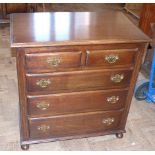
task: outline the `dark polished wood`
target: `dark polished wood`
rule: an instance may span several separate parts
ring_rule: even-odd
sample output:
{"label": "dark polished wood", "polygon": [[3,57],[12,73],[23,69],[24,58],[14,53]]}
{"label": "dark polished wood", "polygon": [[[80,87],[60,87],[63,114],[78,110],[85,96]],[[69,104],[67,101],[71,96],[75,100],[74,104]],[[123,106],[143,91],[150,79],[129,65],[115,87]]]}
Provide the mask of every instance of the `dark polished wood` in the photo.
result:
{"label": "dark polished wood", "polygon": [[[135,62],[135,57],[134,57],[141,46],[141,44],[124,43],[124,44],[113,44],[95,45],[71,46],[69,49],[69,46],[60,46],[59,49],[56,47],[26,48],[22,49],[26,56],[26,71],[29,73],[47,73],[65,71],[85,70],[106,68],[113,69],[111,68],[125,67],[130,68],[128,67],[133,67]],[[108,62],[106,59],[106,57],[112,56],[110,55],[119,57],[118,58],[116,62],[112,63]],[[52,65],[47,62],[49,58],[55,58],[60,61],[57,65]],[[72,58],[76,59],[75,62],[72,62]],[[68,53],[68,58],[65,53]],[[36,62],[38,63],[34,63],[34,59]],[[68,66],[71,62],[70,66]],[[62,64],[63,62],[64,66]],[[60,59],[61,56],[61,60]]]}
{"label": "dark polished wood", "polygon": [[119,138],[123,138],[123,133],[116,133],[116,137]]}
{"label": "dark polished wood", "polygon": [[27,114],[27,103],[26,99],[27,101],[26,94],[26,84],[25,71],[24,67],[20,67],[23,66],[24,66],[25,62],[24,56],[23,54],[25,53],[20,52],[19,53],[20,49],[17,49],[16,51],[17,53],[17,57],[16,55],[17,61],[17,67],[18,83],[19,99],[20,116],[20,132],[22,136],[20,137],[21,139],[21,141],[28,140],[29,138],[28,123],[28,119],[26,118]]}
{"label": "dark polished wood", "polygon": [[46,95],[28,96],[28,103],[29,115],[32,117],[39,117],[56,115],[83,112],[97,111],[106,110],[117,110],[121,109],[125,106],[126,102],[126,99],[128,90],[127,89],[123,89],[121,90],[104,90],[90,91],[76,92],[68,93],[52,94]]}
{"label": "dark polished wood", "polygon": [[110,134],[115,134],[118,138],[122,137],[124,132],[135,84],[145,50],[150,40],[146,35],[135,26],[119,11],[104,11],[99,13],[91,12],[46,13],[24,14],[13,14],[11,20],[11,47],[17,51],[17,64],[19,87],[19,96],[21,131],[21,146],[24,150],[30,144],[44,142],[103,135]]}
{"label": "dark polished wood", "polygon": [[21,145],[22,150],[28,150],[29,149],[29,145],[27,144],[23,145]]}
{"label": "dark polished wood", "polygon": [[[81,66],[81,60],[82,52],[79,51],[75,52],[58,52],[57,50],[57,53],[44,53],[30,54],[26,54],[26,66],[30,73],[31,72],[35,72],[36,69],[39,72],[44,72],[46,70],[48,72],[54,71],[63,70],[66,68],[76,68]],[[36,63],[37,62],[39,63]]]}
{"label": "dark polished wood", "polygon": [[49,118],[36,119],[34,118],[29,120],[30,124],[30,137],[36,139],[52,138],[70,136],[87,134],[109,130],[118,130],[120,125],[120,118],[122,114],[122,111],[111,111],[109,112],[98,112],[82,113],[66,115],[62,115]]}
{"label": "dark polished wood", "polygon": [[[44,46],[65,45],[69,45],[92,44],[114,43],[137,42],[146,42],[149,38],[143,33],[127,18],[119,11],[111,11],[107,10],[102,12],[64,12],[42,13],[12,14],[11,19],[11,47],[25,47]],[[103,18],[105,20],[99,20]],[[116,20],[110,20],[112,19],[118,19]],[[20,26],[22,22],[22,27]]]}
{"label": "dark polished wood", "polygon": [[[96,66],[105,66],[103,67],[112,66],[116,66],[123,65],[121,66],[130,65],[134,65],[135,59],[134,61],[136,52],[139,49],[122,49],[124,50],[120,49],[121,50],[116,49],[118,50],[100,50],[92,51],[94,50],[87,51],[87,57],[86,66],[91,66],[89,67]],[[119,59],[115,60],[117,62],[109,62],[106,58],[110,56],[114,56],[118,58]]]}
{"label": "dark polished wood", "polygon": [[[55,73],[49,74],[51,73],[37,74],[27,74],[26,78],[27,80],[27,90],[30,92],[40,92],[38,93],[45,92],[50,92],[52,93],[57,92],[61,93],[62,92],[75,91],[90,90],[99,89],[118,88],[124,88],[129,86],[130,80],[132,74],[132,70],[122,69],[119,70],[117,69],[113,70],[99,70],[79,71],[73,72]],[[48,87],[42,87],[40,83],[40,86],[38,83],[42,81],[42,80],[51,82],[46,86]],[[119,82],[115,82],[115,81],[111,79],[114,78],[118,75],[118,76],[122,76],[122,78]]]}

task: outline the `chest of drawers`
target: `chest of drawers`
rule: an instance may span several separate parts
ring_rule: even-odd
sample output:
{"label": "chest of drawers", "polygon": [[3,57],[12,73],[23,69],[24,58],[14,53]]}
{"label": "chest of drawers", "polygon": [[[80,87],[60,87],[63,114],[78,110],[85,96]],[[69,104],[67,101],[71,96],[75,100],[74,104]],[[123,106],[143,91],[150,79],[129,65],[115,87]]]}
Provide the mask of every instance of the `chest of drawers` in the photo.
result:
{"label": "chest of drawers", "polygon": [[18,78],[19,94],[21,141],[21,145],[22,149],[28,149],[29,144],[36,143],[70,139],[111,134],[116,134],[117,138],[122,138],[125,131],[125,126],[129,110],[135,84],[144,52],[150,40],[120,12],[116,11],[105,11],[97,13],[93,12],[77,13],[79,12],[69,13],[53,13],[13,14],[11,17],[11,48],[16,51],[17,57],[17,66]]}

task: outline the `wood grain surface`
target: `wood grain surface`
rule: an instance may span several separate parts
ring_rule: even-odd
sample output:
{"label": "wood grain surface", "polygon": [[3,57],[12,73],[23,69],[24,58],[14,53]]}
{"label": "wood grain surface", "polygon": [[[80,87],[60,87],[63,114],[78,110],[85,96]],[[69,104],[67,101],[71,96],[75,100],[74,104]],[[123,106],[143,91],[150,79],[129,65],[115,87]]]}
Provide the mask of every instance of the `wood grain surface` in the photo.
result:
{"label": "wood grain surface", "polygon": [[[40,118],[34,119],[36,118],[29,118],[30,128],[30,138],[33,138],[33,140],[37,139],[54,138],[64,137],[71,136],[75,136],[80,135],[78,136],[85,135],[95,133],[105,132],[107,130],[111,131],[114,130],[118,130],[120,125],[121,115],[122,117],[122,111],[112,111],[108,112],[98,112],[82,113],[66,115],[57,116],[49,118],[45,118],[38,119]],[[42,125],[50,127],[45,131],[39,130],[38,127],[42,126]],[[114,120],[113,121],[111,124],[106,124],[104,121],[109,118]]]}
{"label": "wood grain surface", "polygon": [[32,13],[22,14],[24,13],[18,14],[11,14],[11,47],[21,47],[44,46],[67,45],[92,44],[110,43],[141,42],[146,42],[150,40],[146,35],[127,18],[123,14],[121,11],[105,10],[102,12],[66,12],[38,13],[30,14]]}
{"label": "wood grain surface", "polygon": [[[40,150],[48,151],[46,150],[53,151],[60,151],[64,150],[69,151],[75,150],[74,151],[90,150],[88,151],[102,150],[106,151],[107,150],[129,150],[127,151],[136,150],[155,150],[155,140],[154,138],[155,134],[155,130],[154,126],[155,126],[154,120],[155,116],[154,109],[154,105],[148,104],[144,101],[139,102],[133,97],[126,128],[127,133],[125,134],[123,139],[117,139],[112,135],[100,136],[104,134],[101,134],[97,137],[92,137],[72,140],[60,141],[49,143],[41,143],[37,145],[31,145],[30,150],[36,150],[36,151]],[[16,70],[16,59],[13,57],[11,57],[11,52],[9,46],[9,26],[0,27],[0,35],[3,37],[0,37],[0,78],[1,82],[0,89],[0,99],[1,103],[0,114],[0,127],[1,125],[0,132],[0,150],[10,151],[14,151],[21,150],[20,145],[20,140],[18,118],[19,120],[18,97],[17,77]],[[138,80],[144,79],[143,75],[139,74]],[[126,47],[125,43],[123,47]]]}
{"label": "wood grain surface", "polygon": [[[125,131],[125,127],[128,114],[130,107],[134,87],[143,56],[145,50],[150,39],[143,33],[120,12],[118,11],[106,11],[100,12],[65,12],[16,14],[11,17],[11,46],[12,48],[16,47],[17,57],[17,63],[19,92],[21,132],[21,148],[25,150],[29,149],[29,144],[39,142],[41,138],[44,141],[49,141],[54,138],[58,139],[79,138],[90,136],[101,133],[106,134],[115,133],[117,138],[122,138]],[[26,98],[27,95],[32,96],[65,93],[91,91],[96,91],[100,90],[109,91],[114,89],[128,89],[128,93],[126,92],[122,93],[127,97],[124,100],[124,108],[120,105],[118,110],[106,109],[100,109],[100,112],[95,108],[88,107],[86,111],[76,113],[76,110],[70,111],[71,114],[48,115],[48,111],[46,117],[42,118],[42,114],[32,118],[27,109],[28,105]],[[47,109],[51,104],[42,102],[38,105],[42,110]],[[104,117],[102,124],[99,116],[100,123],[98,123],[98,113],[103,113]],[[114,114],[121,110],[121,116],[115,118]],[[69,68],[69,66],[74,69],[69,71],[63,70],[63,68]],[[79,97],[74,96],[70,101],[74,100],[77,101]],[[61,71],[57,70],[52,71],[52,68],[62,68]],[[94,100],[93,104],[97,105],[98,100]],[[117,100],[118,97],[114,96],[113,100]],[[125,47],[125,43],[129,45],[129,47]],[[107,127],[114,125],[112,129]],[[48,65],[52,66],[51,71]],[[26,29],[22,33],[21,29]],[[88,103],[88,98],[84,101]],[[25,21],[23,23],[22,21],[24,17]],[[112,68],[112,62],[115,68]],[[61,95],[59,95],[59,100],[61,99]],[[43,21],[40,23],[41,17]],[[44,46],[48,46],[50,44],[50,48]],[[96,69],[91,66],[98,67]],[[75,69],[79,67],[79,71]],[[66,107],[70,106],[66,103]],[[81,103],[79,107],[83,107]],[[90,118],[90,122],[86,120]],[[37,137],[38,141],[34,141]],[[101,50],[96,50],[101,47]],[[39,44],[40,48],[37,48]],[[103,128],[109,128],[106,130]]]}
{"label": "wood grain surface", "polygon": [[[64,93],[56,94],[42,95],[32,96],[28,96],[28,107],[29,115],[32,117],[36,117],[49,116],[56,115],[73,113],[84,112],[94,111],[109,110],[115,110],[122,109],[125,105],[126,103],[127,89],[122,89],[124,90],[106,90],[90,91],[80,92]],[[108,100],[107,99],[112,97],[113,96],[118,97],[118,100],[115,102],[108,102]],[[40,104],[48,104],[48,107],[45,109],[38,108],[39,103]]]}
{"label": "wood grain surface", "polygon": [[[27,82],[27,91],[30,92],[42,93],[43,92],[49,92],[53,93],[55,92],[59,93],[64,92],[81,91],[86,90],[91,90],[117,88],[124,88],[128,87],[130,83],[130,79],[132,75],[132,70],[122,69],[117,69],[113,70],[104,70],[86,71],[66,72],[58,72],[50,74],[51,73],[37,74],[27,74],[27,78],[26,76]],[[50,81],[50,84],[46,87],[44,88],[39,85],[36,84],[37,82],[42,80]],[[123,78],[120,82],[115,82],[110,78],[117,76],[117,75],[121,76],[122,74]]]}

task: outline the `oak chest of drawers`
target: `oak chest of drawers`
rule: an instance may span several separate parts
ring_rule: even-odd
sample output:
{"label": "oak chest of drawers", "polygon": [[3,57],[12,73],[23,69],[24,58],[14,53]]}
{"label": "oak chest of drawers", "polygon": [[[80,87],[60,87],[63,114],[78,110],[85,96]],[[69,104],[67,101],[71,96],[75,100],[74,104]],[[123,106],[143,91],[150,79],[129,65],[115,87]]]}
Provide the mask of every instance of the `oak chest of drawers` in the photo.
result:
{"label": "oak chest of drawers", "polygon": [[15,14],[11,16],[11,48],[16,51],[17,57],[17,66],[18,78],[19,94],[21,141],[21,145],[22,149],[28,149],[29,144],[52,141],[103,135],[110,134],[115,134],[118,138],[122,137],[125,130],[125,126],[136,81],[144,52],[150,39],[144,34],[134,25],[119,11],[104,11],[102,12],[66,12]]}

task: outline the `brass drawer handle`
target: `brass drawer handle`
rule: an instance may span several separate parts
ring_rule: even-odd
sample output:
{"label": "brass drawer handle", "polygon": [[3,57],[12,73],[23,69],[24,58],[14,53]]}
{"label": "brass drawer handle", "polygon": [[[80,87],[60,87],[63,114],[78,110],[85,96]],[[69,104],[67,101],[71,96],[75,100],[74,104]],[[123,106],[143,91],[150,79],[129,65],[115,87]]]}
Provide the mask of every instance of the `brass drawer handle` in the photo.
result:
{"label": "brass drawer handle", "polygon": [[39,131],[46,132],[50,129],[50,126],[48,125],[39,125],[41,126],[37,126],[37,128]]}
{"label": "brass drawer handle", "polygon": [[119,96],[110,96],[112,97],[107,97],[107,102],[111,104],[113,104],[117,102],[118,100],[119,102]]}
{"label": "brass drawer handle", "polygon": [[117,62],[115,61],[119,60],[119,56],[118,55],[114,55],[113,54],[105,56],[105,60],[109,63],[112,63],[110,64]]}
{"label": "brass drawer handle", "polygon": [[50,65],[55,67],[59,65],[61,61],[60,58],[52,57],[48,57],[47,59],[47,63],[50,64]]}
{"label": "brass drawer handle", "polygon": [[115,119],[112,117],[108,117],[110,118],[103,119],[102,122],[104,124],[108,125],[108,126],[112,124],[113,122],[114,124]]}
{"label": "brass drawer handle", "polygon": [[49,79],[45,80],[46,79],[40,79],[42,80],[37,80],[36,85],[41,86],[39,87],[44,88],[48,87],[49,84],[50,86],[51,82]]}
{"label": "brass drawer handle", "polygon": [[114,83],[119,83],[120,82],[124,79],[124,75],[123,74],[119,75],[121,74],[116,74],[112,76],[111,77],[111,81],[116,82]]}
{"label": "brass drawer handle", "polygon": [[50,104],[45,102],[41,102],[39,103],[35,106],[41,110],[45,110],[49,108]]}

